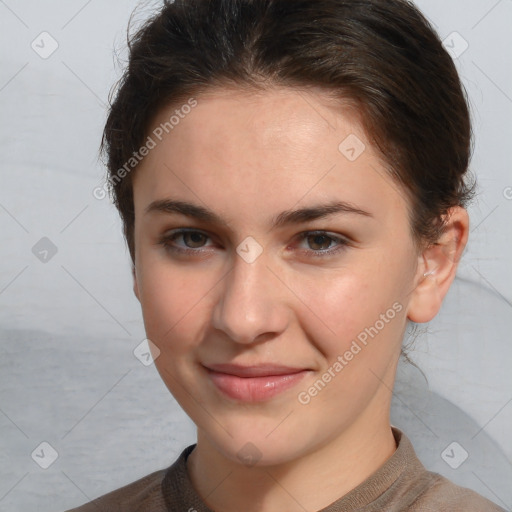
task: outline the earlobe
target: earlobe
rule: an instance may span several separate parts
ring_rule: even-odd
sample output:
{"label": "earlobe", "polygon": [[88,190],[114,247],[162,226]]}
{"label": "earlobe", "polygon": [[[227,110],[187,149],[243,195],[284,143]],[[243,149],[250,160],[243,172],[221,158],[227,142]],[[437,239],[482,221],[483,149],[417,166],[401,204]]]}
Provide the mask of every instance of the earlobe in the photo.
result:
{"label": "earlobe", "polygon": [[466,210],[461,207],[453,207],[446,215],[445,227],[441,236],[437,241],[426,248],[419,257],[419,262],[415,281],[416,285],[412,293],[408,309],[408,317],[412,322],[423,323],[431,321],[439,311],[443,301],[455,277],[459,262],[467,242],[469,230],[469,218]]}

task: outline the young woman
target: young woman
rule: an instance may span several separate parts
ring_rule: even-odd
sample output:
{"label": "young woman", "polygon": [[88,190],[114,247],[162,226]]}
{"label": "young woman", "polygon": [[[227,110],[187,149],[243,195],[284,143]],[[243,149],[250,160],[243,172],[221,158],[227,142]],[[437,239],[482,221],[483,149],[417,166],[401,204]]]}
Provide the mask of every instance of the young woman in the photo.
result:
{"label": "young woman", "polygon": [[121,219],[134,267],[134,291],[141,304],[147,336],[159,372],[167,387],[197,426],[197,443],[184,449],[174,464],[75,510],[264,512],[287,511],[497,511],[502,509],[473,492],[423,468],[405,434],[389,424],[391,393],[407,322],[428,322],[436,315],[451,284],[468,237],[467,202],[473,191],[466,178],[471,146],[471,125],[465,96],[453,62],[426,19],[409,3],[402,0],[178,0],[167,4],[132,38],[129,66],[119,86],[105,127],[103,147],[108,158],[109,182]]}

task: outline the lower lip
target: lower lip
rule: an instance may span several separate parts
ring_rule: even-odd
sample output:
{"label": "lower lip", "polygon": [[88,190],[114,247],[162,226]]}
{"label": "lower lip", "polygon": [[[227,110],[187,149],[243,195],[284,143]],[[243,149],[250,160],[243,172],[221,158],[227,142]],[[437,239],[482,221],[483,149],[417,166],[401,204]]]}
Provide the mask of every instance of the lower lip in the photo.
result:
{"label": "lower lip", "polygon": [[209,375],[212,381],[221,392],[233,399],[248,402],[257,402],[264,401],[295,386],[309,372],[306,370],[292,374],[244,378],[224,373],[217,372],[207,369]]}

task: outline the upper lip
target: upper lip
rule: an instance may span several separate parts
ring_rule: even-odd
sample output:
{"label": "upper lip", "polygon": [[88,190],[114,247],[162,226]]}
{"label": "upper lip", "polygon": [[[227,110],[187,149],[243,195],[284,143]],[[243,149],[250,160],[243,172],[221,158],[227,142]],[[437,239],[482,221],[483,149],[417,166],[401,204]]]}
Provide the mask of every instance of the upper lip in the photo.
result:
{"label": "upper lip", "polygon": [[241,377],[253,377],[270,376],[294,374],[306,370],[305,368],[301,368],[278,365],[270,364],[261,364],[246,366],[231,364],[209,364],[204,366],[208,369],[216,372],[228,374]]}

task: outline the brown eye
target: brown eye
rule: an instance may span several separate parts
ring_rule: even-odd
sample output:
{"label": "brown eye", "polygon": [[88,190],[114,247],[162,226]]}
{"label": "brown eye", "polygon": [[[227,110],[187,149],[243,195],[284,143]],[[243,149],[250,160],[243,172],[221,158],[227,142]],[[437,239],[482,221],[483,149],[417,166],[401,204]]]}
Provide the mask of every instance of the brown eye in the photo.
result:
{"label": "brown eye", "polygon": [[337,253],[346,249],[350,246],[350,242],[347,238],[326,232],[326,231],[312,231],[301,233],[299,236],[302,247],[301,246],[301,251],[309,256],[316,257],[326,257],[333,256]]}
{"label": "brown eye", "polygon": [[332,242],[333,242],[333,238],[324,234],[313,234],[311,235],[307,235],[308,244],[311,249],[316,250],[325,250],[329,249]]}
{"label": "brown eye", "polygon": [[203,251],[212,247],[207,244],[211,237],[201,231],[180,229],[173,232],[163,235],[158,243],[166,248],[165,249],[172,252],[191,255],[203,253],[205,252]]}
{"label": "brown eye", "polygon": [[199,248],[203,246],[206,241],[208,237],[200,232],[196,232],[190,231],[192,232],[183,232],[178,234],[177,237],[181,236],[185,245],[189,248]]}

